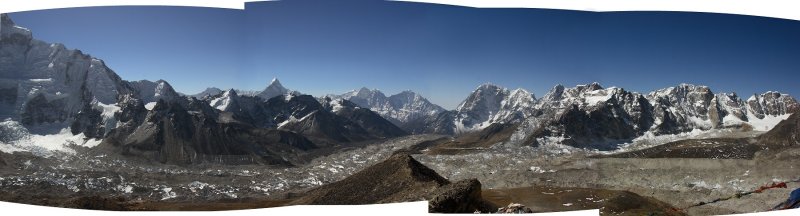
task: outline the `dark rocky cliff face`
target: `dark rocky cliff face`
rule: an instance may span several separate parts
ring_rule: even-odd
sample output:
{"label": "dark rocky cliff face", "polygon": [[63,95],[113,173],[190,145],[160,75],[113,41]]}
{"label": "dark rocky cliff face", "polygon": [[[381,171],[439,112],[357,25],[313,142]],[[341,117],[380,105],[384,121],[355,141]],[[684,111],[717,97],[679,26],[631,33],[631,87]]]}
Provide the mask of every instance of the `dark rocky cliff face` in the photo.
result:
{"label": "dark rocky cliff face", "polygon": [[307,95],[292,96],[288,98],[283,95],[271,98],[265,104],[266,112],[278,125],[278,129],[293,131],[311,137],[339,143],[356,142],[382,138],[402,136],[408,133],[368,109],[361,108],[346,100],[333,101],[329,98],[322,103],[314,97]]}
{"label": "dark rocky cliff face", "polygon": [[295,133],[270,129],[254,128],[248,125],[238,124],[225,124],[217,122],[217,113],[205,103],[198,100],[190,99],[183,104],[173,101],[160,100],[150,112],[145,110],[140,100],[129,97],[118,116],[121,122],[121,126],[111,132],[103,143],[107,147],[124,155],[138,156],[164,163],[183,164],[189,164],[206,162],[239,163],[292,164],[277,153],[281,151],[296,154],[316,147],[312,142]]}
{"label": "dark rocky cliff face", "polygon": [[747,104],[750,110],[756,117],[760,118],[764,118],[765,115],[781,115],[789,113],[794,113],[800,110],[800,106],[797,102],[796,99],[788,95],[776,92],[770,91],[769,92],[754,95],[747,100]]}
{"label": "dark rocky cliff face", "polygon": [[581,148],[588,148],[606,150],[616,148],[616,144],[628,141],[641,135],[654,125],[653,108],[642,95],[625,91],[624,89],[616,88],[603,89],[598,84],[594,83],[590,85],[581,85],[575,88],[566,89],[560,86],[554,87],[538,104],[532,118],[525,122],[523,127],[532,129],[524,142],[534,145],[542,144],[536,139],[550,137],[558,137],[563,144]]}
{"label": "dark rocky cliff face", "polygon": [[[596,84],[566,88],[557,86],[536,103],[532,116],[521,123],[515,136],[527,138],[515,141],[525,145],[539,145],[543,142],[557,142],[575,147],[604,150],[616,149],[618,144],[627,142],[646,133],[657,135],[685,133],[695,130],[706,130],[728,128],[746,129],[750,121],[758,120],[766,115],[782,115],[797,110],[797,102],[788,95],[771,92],[751,97],[747,104],[735,94],[722,93],[714,95],[708,87],[688,84],[684,84],[655,91],[645,95],[626,91],[620,88],[602,88]],[[759,117],[757,113],[768,113]]]}
{"label": "dark rocky cliff face", "polygon": [[800,113],[794,113],[787,119],[782,121],[771,130],[764,134],[758,137],[758,143],[762,145],[781,147],[797,146],[800,145]]}
{"label": "dark rocky cliff face", "polygon": [[32,126],[48,123],[64,123],[69,125],[75,116],[89,103],[96,101],[106,104],[115,103],[118,95],[130,93],[132,89],[116,73],[106,66],[104,62],[80,51],[67,49],[64,45],[55,43],[48,43],[34,39],[30,30],[15,25],[8,15],[3,14],[0,35],[0,75],[4,79],[0,80],[0,117],[9,118],[20,121],[27,126]]}
{"label": "dark rocky cliff face", "polygon": [[355,123],[371,135],[379,138],[394,137],[407,135],[409,134],[391,122],[385,119],[376,113],[366,108],[363,108],[347,100],[342,99],[334,100],[326,97],[322,99],[322,105],[326,110]]}
{"label": "dark rocky cliff face", "polygon": [[424,134],[428,133],[433,134],[442,134],[451,135],[455,134],[454,127],[455,129],[455,124],[454,124],[456,112],[452,111],[442,111],[436,115],[423,118],[419,118],[406,123],[399,127],[405,128],[409,132],[415,134]]}
{"label": "dark rocky cliff face", "polygon": [[236,91],[231,89],[214,95],[207,96],[202,99],[221,111],[230,113],[232,119],[238,122],[250,124],[255,127],[269,128],[270,127],[276,127],[277,124],[267,111],[268,110],[265,106],[264,100],[259,97],[239,95]]}
{"label": "dark rocky cliff face", "polygon": [[66,100],[62,99],[49,100],[42,94],[38,94],[26,103],[24,110],[21,115],[21,122],[26,125],[32,125],[46,123],[51,123],[65,121],[70,117],[71,113],[63,109],[66,105]]}

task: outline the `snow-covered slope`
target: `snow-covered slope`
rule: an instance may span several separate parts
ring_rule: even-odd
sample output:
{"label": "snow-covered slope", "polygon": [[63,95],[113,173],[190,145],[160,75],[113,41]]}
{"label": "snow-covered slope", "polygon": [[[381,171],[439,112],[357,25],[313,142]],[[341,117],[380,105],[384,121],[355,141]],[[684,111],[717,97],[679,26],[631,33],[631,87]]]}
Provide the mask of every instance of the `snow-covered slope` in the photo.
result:
{"label": "snow-covered slope", "polygon": [[4,152],[9,153],[19,151],[27,151],[39,156],[51,156],[54,152],[75,153],[71,146],[74,145],[85,147],[93,147],[98,145],[102,141],[99,139],[88,138],[82,134],[72,134],[68,128],[61,128],[56,132],[48,134],[42,134],[32,133],[24,126],[18,122],[8,119],[0,123],[0,152]]}
{"label": "snow-covered slope", "polygon": [[238,97],[238,96],[235,90],[230,89],[232,90],[227,90],[221,93],[219,93],[219,97],[214,98],[209,101],[209,105],[216,109],[217,109],[221,111],[231,111],[234,106],[232,106],[234,98]]}

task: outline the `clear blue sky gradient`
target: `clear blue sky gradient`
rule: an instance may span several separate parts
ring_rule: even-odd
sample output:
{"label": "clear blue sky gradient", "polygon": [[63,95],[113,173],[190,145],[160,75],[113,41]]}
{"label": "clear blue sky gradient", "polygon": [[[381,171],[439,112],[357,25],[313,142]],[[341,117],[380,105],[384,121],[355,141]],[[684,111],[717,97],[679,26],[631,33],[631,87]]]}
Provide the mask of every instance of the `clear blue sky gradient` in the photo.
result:
{"label": "clear blue sky gradient", "polygon": [[365,86],[393,94],[403,90],[413,90],[446,108],[452,109],[480,84],[489,82],[510,88],[525,88],[540,96],[556,84],[572,86],[596,81],[607,87],[616,86],[643,93],[685,82],[710,86],[714,92],[736,92],[745,99],[754,93],[775,90],[800,96],[800,21],[736,15],[677,12],[623,12],[605,13],[536,9],[484,9],[416,3],[369,1],[292,1],[247,3],[245,11],[203,8],[157,7],[110,7],[63,9],[15,13],[10,15],[19,25],[31,28],[37,38],[51,42],[61,42],[72,48],[78,48],[104,60],[126,80],[165,79],[181,92],[196,93],[210,86],[224,88],[263,89],[274,76],[289,88],[317,96],[332,93],[340,93]]}

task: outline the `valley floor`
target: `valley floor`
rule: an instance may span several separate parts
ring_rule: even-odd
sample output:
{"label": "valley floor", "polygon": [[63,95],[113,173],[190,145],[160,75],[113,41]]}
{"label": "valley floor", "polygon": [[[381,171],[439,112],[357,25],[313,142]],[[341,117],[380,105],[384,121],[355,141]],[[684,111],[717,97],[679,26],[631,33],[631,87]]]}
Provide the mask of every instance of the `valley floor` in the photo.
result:
{"label": "valley floor", "polygon": [[[79,208],[123,210],[226,210],[283,206],[300,196],[308,189],[340,180],[387,158],[396,151],[414,149],[414,158],[451,181],[476,178],[481,182],[485,199],[499,206],[520,202],[537,212],[560,211],[598,208],[605,214],[641,215],[655,212],[667,215],[712,215],[766,211],[784,200],[792,189],[800,187],[800,183],[791,182],[800,178],[800,149],[796,148],[779,151],[757,151],[751,148],[729,148],[737,143],[710,139],[665,144],[649,149],[613,154],[579,151],[559,151],[543,148],[497,146],[465,150],[463,154],[426,154],[425,149],[418,149],[420,143],[443,138],[435,135],[416,135],[387,140],[367,145],[349,148],[316,159],[306,165],[295,167],[270,167],[258,165],[243,165],[235,166],[205,165],[193,167],[168,166],[153,164],[133,164],[127,161],[103,159],[102,155],[85,158],[65,155],[43,158],[24,153],[0,153],[0,200],[24,203]],[[777,188],[708,204],[698,205],[752,190],[774,182],[787,182],[787,188]],[[705,158],[696,152],[718,152]]]}
{"label": "valley floor", "polygon": [[[491,196],[508,193],[507,191],[532,190],[541,193],[553,193],[543,191],[540,187],[571,188],[627,191],[665,202],[681,212],[691,215],[707,215],[757,212],[766,211],[785,200],[793,189],[800,187],[796,181],[800,178],[800,148],[785,149],[777,153],[768,151],[748,152],[739,148],[729,148],[722,144],[710,144],[703,148],[695,146],[686,151],[685,145],[669,144],[676,148],[655,147],[672,152],[689,152],[694,154],[665,154],[654,157],[632,158],[627,155],[598,155],[591,153],[573,153],[562,155],[555,155],[531,149],[525,150],[498,150],[456,155],[417,155],[417,159],[449,179],[478,178]],[[581,195],[558,196],[559,203],[549,203],[546,208],[534,203],[545,199],[540,196],[512,199],[520,196],[505,196],[502,201],[529,204],[544,210],[562,211],[576,208],[574,204],[586,203],[587,199],[596,199],[592,194],[598,192],[589,190]],[[707,204],[717,199],[732,197],[739,193],[753,191],[763,186],[787,181],[787,188],[777,188]],[[719,159],[726,155],[748,155],[752,155],[750,159]],[[708,158],[699,157],[698,152],[714,152],[706,154]],[[590,209],[599,205],[585,205]],[[530,187],[538,189],[519,189]]]}
{"label": "valley floor", "polygon": [[[67,154],[44,157],[35,156],[27,152],[5,153],[0,152],[0,200],[21,203],[54,206],[82,208],[159,210],[192,209],[194,205],[200,210],[225,206],[212,203],[240,203],[244,200],[254,200],[263,204],[236,204],[243,207],[269,207],[279,205],[305,190],[340,180],[362,169],[386,159],[394,152],[424,141],[442,137],[437,135],[416,135],[384,140],[374,143],[350,147],[319,157],[304,165],[295,167],[276,167],[261,165],[228,165],[202,164],[189,167],[148,163],[140,161],[111,158],[106,155],[73,155]],[[85,206],[82,202],[87,199],[100,203],[125,203],[121,206],[115,205]]]}

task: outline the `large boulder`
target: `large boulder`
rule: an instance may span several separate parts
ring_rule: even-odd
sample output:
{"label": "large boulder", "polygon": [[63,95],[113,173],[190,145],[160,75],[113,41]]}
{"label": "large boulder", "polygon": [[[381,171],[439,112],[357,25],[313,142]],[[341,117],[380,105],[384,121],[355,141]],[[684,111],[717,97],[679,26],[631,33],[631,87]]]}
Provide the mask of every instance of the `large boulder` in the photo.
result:
{"label": "large boulder", "polygon": [[492,204],[483,200],[481,192],[481,183],[476,179],[467,179],[446,185],[440,188],[435,192],[435,196],[429,201],[429,212],[434,213],[466,213],[481,212],[486,213],[491,212],[496,209]]}

